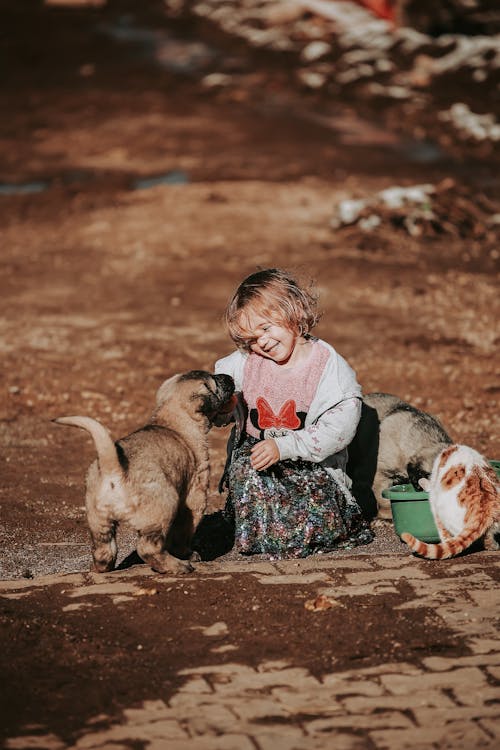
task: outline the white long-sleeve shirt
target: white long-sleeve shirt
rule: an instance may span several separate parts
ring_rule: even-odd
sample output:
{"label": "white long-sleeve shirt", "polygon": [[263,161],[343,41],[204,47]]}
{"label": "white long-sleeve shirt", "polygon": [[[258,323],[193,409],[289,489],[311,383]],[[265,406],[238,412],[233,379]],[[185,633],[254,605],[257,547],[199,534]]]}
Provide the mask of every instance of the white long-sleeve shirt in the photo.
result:
{"label": "white long-sleeve shirt", "polygon": [[[326,347],[328,356],[316,389],[305,416],[304,425],[302,429],[288,430],[274,437],[279,450],[281,460],[302,458],[309,461],[320,463],[331,470],[346,483],[345,470],[347,459],[347,447],[354,437],[361,413],[361,388],[357,382],[355,372],[345,360],[332,346],[319,339],[312,339],[316,345]],[[235,382],[235,390],[241,392],[245,398],[245,367],[250,356],[260,356],[236,351],[216,362],[215,372],[231,375]]]}

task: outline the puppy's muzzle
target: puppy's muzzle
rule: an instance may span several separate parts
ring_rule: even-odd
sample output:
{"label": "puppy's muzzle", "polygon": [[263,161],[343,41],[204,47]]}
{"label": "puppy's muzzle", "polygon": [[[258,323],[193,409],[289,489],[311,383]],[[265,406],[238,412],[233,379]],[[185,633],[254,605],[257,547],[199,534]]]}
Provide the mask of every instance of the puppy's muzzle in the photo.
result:
{"label": "puppy's muzzle", "polygon": [[233,412],[237,403],[237,400],[234,394],[234,382],[231,376],[224,374],[218,374],[213,376],[214,378],[218,403],[214,405],[214,409],[211,415],[211,420],[214,425],[220,427],[227,425],[233,418]]}
{"label": "puppy's muzzle", "polygon": [[224,374],[215,374],[214,377],[216,384],[217,394],[220,399],[222,406],[225,402],[229,401],[234,392],[234,382],[231,376]]}

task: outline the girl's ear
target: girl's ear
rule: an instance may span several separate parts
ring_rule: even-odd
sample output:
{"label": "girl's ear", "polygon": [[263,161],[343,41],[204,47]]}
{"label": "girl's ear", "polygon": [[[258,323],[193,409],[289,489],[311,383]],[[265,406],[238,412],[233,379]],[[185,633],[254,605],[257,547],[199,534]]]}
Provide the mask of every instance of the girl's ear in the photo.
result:
{"label": "girl's ear", "polygon": [[421,478],[417,481],[422,489],[427,492],[430,490],[430,483],[429,479],[425,478]]}

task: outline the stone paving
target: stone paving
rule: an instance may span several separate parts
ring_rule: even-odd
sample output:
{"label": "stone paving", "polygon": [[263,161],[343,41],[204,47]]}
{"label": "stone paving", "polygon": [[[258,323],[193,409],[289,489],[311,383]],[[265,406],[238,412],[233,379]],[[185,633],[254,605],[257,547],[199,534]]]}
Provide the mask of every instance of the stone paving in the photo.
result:
{"label": "stone paving", "polygon": [[[41,749],[104,750],[134,748],[181,750],[345,750],[410,748],[414,750],[500,748],[500,635],[498,629],[500,602],[497,584],[500,562],[496,553],[481,553],[447,562],[442,568],[410,557],[391,555],[337,559],[315,557],[298,561],[260,562],[211,562],[198,567],[199,575],[224,583],[235,573],[250,575],[264,587],[296,584],[336,602],[369,594],[382,597],[396,592],[402,583],[413,592],[399,607],[413,609],[432,608],[457,638],[464,639],[467,647],[462,656],[451,658],[423,654],[413,663],[392,660],[374,667],[333,671],[319,676],[288,661],[285,642],[282,660],[265,661],[254,667],[227,658],[231,643],[212,650],[214,663],[202,666],[190,664],[180,671],[181,687],[167,700],[159,698],[124,708],[121,720],[113,723],[98,715],[86,723],[74,744],[68,745],[47,727],[8,738],[5,745],[8,750]],[[31,596],[34,592],[64,583],[65,612],[83,611],[92,606],[97,593],[116,604],[128,601],[148,586],[176,581],[134,568],[106,575],[80,574],[0,582],[0,597],[11,602]],[[207,636],[225,631],[225,622],[214,623]]]}

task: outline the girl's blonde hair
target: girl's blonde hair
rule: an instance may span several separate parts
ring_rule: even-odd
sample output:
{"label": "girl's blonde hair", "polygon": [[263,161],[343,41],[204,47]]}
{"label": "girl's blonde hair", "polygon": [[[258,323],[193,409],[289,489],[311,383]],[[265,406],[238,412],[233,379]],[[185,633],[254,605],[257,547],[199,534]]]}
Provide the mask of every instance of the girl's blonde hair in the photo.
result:
{"label": "girl's blonde hair", "polygon": [[227,307],[223,317],[231,338],[240,350],[250,351],[250,344],[247,338],[248,334],[241,324],[242,313],[250,307],[275,322],[281,324],[300,335],[307,335],[317,323],[320,317],[317,308],[318,296],[310,283],[306,289],[300,286],[292,275],[286,271],[276,268],[258,270],[249,276],[240,284]]}

